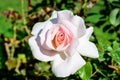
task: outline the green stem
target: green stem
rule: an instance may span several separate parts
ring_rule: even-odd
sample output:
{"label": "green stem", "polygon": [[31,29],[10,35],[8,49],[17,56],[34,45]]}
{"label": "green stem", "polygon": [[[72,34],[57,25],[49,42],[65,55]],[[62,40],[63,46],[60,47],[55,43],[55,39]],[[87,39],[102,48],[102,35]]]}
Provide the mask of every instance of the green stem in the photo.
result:
{"label": "green stem", "polygon": [[15,57],[14,56],[15,51],[15,47],[16,43],[13,42],[16,41],[17,34],[16,30],[16,26],[14,24],[13,28],[14,34],[13,39],[11,43],[12,43],[11,52],[11,58]]}
{"label": "green stem", "polygon": [[30,35],[30,31],[26,25],[27,23],[25,14],[24,5],[24,0],[21,0],[21,4],[22,14],[22,18],[24,26],[23,26],[27,34]]}
{"label": "green stem", "polygon": [[5,49],[7,54],[8,59],[10,59],[10,55],[11,57],[10,53],[9,44],[7,43],[3,44],[5,45]]}
{"label": "green stem", "polygon": [[87,4],[87,0],[85,0],[84,4],[82,5],[82,9],[84,9],[85,8]]}

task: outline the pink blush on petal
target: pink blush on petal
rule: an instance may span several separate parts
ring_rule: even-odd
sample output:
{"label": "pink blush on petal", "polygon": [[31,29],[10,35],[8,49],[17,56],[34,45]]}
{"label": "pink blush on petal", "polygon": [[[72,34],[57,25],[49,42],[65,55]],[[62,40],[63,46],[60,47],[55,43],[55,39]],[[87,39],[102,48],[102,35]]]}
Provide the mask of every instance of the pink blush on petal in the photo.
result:
{"label": "pink blush on petal", "polygon": [[[53,30],[54,33],[54,30],[59,30],[57,32],[54,36],[53,41],[52,39],[52,43],[54,47],[55,48],[56,48],[62,44],[64,44],[64,46],[65,46],[71,43],[72,39],[72,35],[69,29],[66,28],[62,25],[55,27],[58,28]],[[62,27],[61,28],[61,26],[62,26]],[[63,29],[63,27],[64,27],[64,28]],[[67,29],[67,30],[66,31],[66,29]]]}
{"label": "pink blush on petal", "polygon": [[62,29],[59,29],[59,30],[55,36],[55,42],[56,46],[58,46],[64,41],[65,37],[65,35]]}

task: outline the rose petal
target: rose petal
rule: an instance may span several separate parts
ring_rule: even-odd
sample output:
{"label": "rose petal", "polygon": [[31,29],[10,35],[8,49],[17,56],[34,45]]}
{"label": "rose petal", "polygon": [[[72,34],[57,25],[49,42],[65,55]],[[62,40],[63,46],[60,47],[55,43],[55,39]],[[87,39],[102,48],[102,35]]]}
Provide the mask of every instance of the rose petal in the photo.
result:
{"label": "rose petal", "polygon": [[93,58],[98,58],[99,57],[97,48],[94,43],[90,42],[89,39],[93,31],[93,29],[91,26],[89,29],[88,27],[86,34],[82,37],[79,39],[79,45],[77,49],[80,53],[82,55]]}
{"label": "rose petal", "polygon": [[[77,33],[76,33],[77,28],[72,24],[69,21],[66,20],[63,20],[61,22],[62,25],[64,25],[65,27],[61,26],[65,30],[66,34],[68,34],[71,35],[70,33],[72,33],[72,42],[71,42],[72,43],[71,46],[73,46],[73,47],[70,47],[66,50],[68,53],[71,53],[67,55],[72,55],[72,52],[74,52],[74,49],[77,45],[78,41],[77,41],[78,39],[77,39]],[[68,49],[71,49],[71,50],[68,50]],[[69,31],[67,29],[69,29]],[[67,27],[65,28],[65,27]],[[74,46],[73,45],[74,45]],[[67,47],[66,47],[67,48]],[[60,49],[60,48],[59,49]],[[73,49],[72,48],[73,48]],[[71,52],[70,52],[71,51]]]}
{"label": "rose petal", "polygon": [[53,12],[49,20],[54,24],[56,24],[58,22],[57,15],[57,11],[53,11]]}
{"label": "rose petal", "polygon": [[55,28],[54,30],[52,29],[48,31],[45,44],[46,46],[44,47],[46,47],[53,50],[57,51],[61,51],[65,50],[66,46],[64,48],[64,44],[60,44],[62,45],[56,48],[53,46],[52,41],[55,36],[55,35],[58,31],[59,27]]}
{"label": "rose petal", "polygon": [[33,35],[37,35],[37,34],[41,33],[41,32],[44,27],[46,23],[47,22],[39,22],[37,23],[33,26],[31,34]]}
{"label": "rose petal", "polygon": [[59,56],[54,60],[52,68],[53,73],[58,77],[66,77],[72,74],[73,74],[85,64],[85,62],[83,58],[82,58],[76,51],[74,55],[70,57],[65,60],[64,60]]}
{"label": "rose petal", "polygon": [[82,18],[76,15],[77,16],[74,16],[71,20],[71,24],[72,22],[74,26],[75,24],[75,28],[76,26],[77,28],[78,37],[80,37],[84,35],[86,31],[86,29],[84,21]]}
{"label": "rose petal", "polygon": [[62,20],[60,24],[63,24],[66,28],[67,26],[67,30],[68,29],[71,31],[72,35],[73,36],[77,38],[77,27],[76,27],[70,22],[66,20]]}
{"label": "rose petal", "polygon": [[65,46],[64,47],[64,43],[60,45],[56,48],[56,51],[63,51],[71,44],[68,44]]}
{"label": "rose petal", "polygon": [[41,39],[41,44],[43,44],[46,38],[46,34],[53,26],[53,24],[49,21],[47,21],[44,25],[44,27],[40,34],[39,35]]}
{"label": "rose petal", "polygon": [[79,43],[78,39],[77,39],[73,37],[73,39],[70,46],[65,50],[66,52],[66,54],[67,52],[69,56],[71,56],[75,53],[73,52],[76,52],[76,49]]}
{"label": "rose petal", "polygon": [[57,16],[57,11],[53,11],[52,15],[51,15],[50,19],[46,20],[48,21],[43,22],[39,22],[37,23],[33,26],[31,34],[34,35],[40,34],[39,33],[45,26],[48,22],[55,23],[57,19],[56,20]]}
{"label": "rose petal", "polygon": [[98,58],[99,57],[97,48],[96,47],[92,42],[86,41],[81,41],[80,39],[80,45],[79,45],[77,50],[79,51],[81,55],[93,58]]}
{"label": "rose petal", "polygon": [[[51,61],[55,59],[56,55],[54,54],[57,54],[53,51],[48,50],[50,51],[48,51],[41,47],[40,44],[36,43],[39,41],[36,41],[36,37],[38,36],[34,36],[29,39],[29,44],[32,51],[34,57],[39,60],[44,61]],[[44,51],[44,55],[43,53]]]}
{"label": "rose petal", "polygon": [[89,27],[86,31],[85,35],[81,38],[86,38],[88,41],[89,39],[90,38],[92,33],[93,33],[93,27]]}
{"label": "rose petal", "polygon": [[73,13],[71,11],[67,10],[62,10],[64,11],[58,11],[57,18],[58,16],[58,21],[60,22],[62,20],[69,20],[70,21],[73,16]]}
{"label": "rose petal", "polygon": [[57,18],[57,11],[53,11],[51,16],[50,19],[54,19]]}

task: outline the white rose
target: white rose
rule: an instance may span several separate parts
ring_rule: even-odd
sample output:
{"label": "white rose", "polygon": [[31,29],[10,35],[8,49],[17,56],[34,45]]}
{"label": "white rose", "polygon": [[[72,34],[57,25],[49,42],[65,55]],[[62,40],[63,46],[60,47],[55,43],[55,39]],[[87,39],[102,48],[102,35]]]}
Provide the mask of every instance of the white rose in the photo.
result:
{"label": "white rose", "polygon": [[94,43],[90,42],[89,39],[93,31],[93,27],[86,29],[84,21],[82,18],[76,15],[74,16],[72,12],[67,10],[64,10],[60,11],[54,11],[50,19],[44,22],[39,22],[35,24],[32,30],[31,34],[33,35],[29,40],[29,44],[33,54],[35,58],[41,61],[53,61],[52,68],[53,73],[58,77],[65,77],[70,75],[73,74],[85,64],[85,60],[80,56],[83,55],[89,57],[96,58],[99,56],[98,53],[98,51]]}

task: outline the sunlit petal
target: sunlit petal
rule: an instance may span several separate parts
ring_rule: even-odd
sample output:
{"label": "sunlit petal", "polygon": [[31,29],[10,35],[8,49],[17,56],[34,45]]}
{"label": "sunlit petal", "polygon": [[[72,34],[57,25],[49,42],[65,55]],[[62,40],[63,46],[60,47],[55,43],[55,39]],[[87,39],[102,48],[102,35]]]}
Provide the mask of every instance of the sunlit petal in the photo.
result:
{"label": "sunlit petal", "polygon": [[55,59],[53,63],[52,70],[57,77],[66,77],[72,74],[73,74],[85,64],[85,62],[83,58],[76,52],[75,53],[72,57],[70,57],[65,60],[64,60],[59,56]]}
{"label": "sunlit petal", "polygon": [[80,53],[81,54],[85,56],[94,58],[98,58],[99,56],[97,48],[94,43],[90,42],[89,39],[93,31],[93,27],[89,27],[91,28],[88,28],[86,34],[82,37],[79,39],[79,47],[78,45],[77,49]]}

